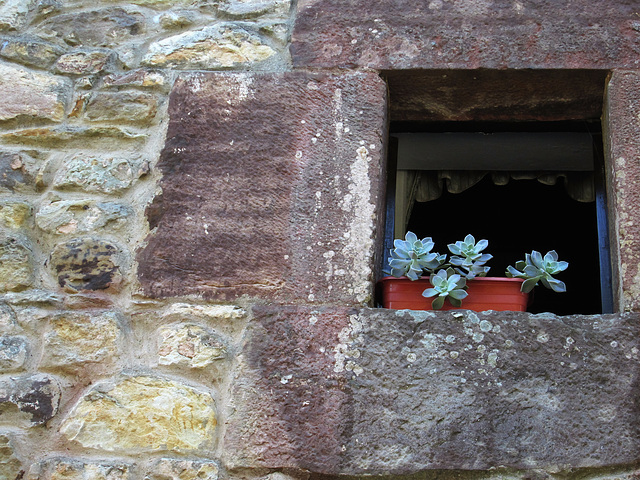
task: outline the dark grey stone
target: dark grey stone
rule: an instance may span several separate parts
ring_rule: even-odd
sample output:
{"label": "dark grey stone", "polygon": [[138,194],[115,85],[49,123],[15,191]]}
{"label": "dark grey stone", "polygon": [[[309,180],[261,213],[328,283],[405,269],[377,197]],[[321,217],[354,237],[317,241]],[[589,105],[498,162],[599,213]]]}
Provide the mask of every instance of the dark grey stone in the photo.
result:
{"label": "dark grey stone", "polygon": [[640,379],[640,315],[565,316],[511,312],[420,312],[365,309],[359,310],[267,307],[255,307],[232,393],[233,414],[229,419],[226,442],[230,466],[290,467],[332,474],[410,474],[425,470],[486,470],[497,466],[552,471],[635,463],[640,459],[640,408],[637,392]]}

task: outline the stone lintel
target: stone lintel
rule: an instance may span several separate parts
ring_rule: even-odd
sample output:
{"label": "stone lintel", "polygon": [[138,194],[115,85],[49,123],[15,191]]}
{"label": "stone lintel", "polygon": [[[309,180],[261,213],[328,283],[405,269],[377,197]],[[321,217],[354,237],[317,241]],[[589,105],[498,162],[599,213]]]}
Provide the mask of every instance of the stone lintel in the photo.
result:
{"label": "stone lintel", "polygon": [[445,1],[417,1],[371,2],[367,0],[356,0],[346,3],[340,0],[300,0],[298,4],[291,49],[293,62],[296,67],[363,67],[382,70],[432,68],[461,69],[487,69],[588,68],[592,69],[635,68],[639,65],[637,50],[640,43],[639,24],[635,16],[636,5],[632,2],[617,2],[605,10],[598,4],[584,0],[572,1],[570,7],[564,2],[514,2],[510,0],[481,1],[463,0]]}

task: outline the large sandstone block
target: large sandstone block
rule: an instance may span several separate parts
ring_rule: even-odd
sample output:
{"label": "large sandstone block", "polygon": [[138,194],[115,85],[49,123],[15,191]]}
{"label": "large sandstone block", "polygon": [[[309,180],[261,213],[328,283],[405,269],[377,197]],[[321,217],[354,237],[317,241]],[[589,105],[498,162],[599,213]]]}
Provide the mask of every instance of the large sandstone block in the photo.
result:
{"label": "large sandstone block", "polygon": [[640,181],[640,166],[637,160],[640,154],[640,125],[638,121],[640,96],[638,92],[640,88],[640,71],[616,71],[611,76],[605,98],[604,142],[607,149],[608,206],[614,279],[613,293],[619,309],[623,311],[640,311],[640,219],[637,206],[640,201],[640,191],[636,186]]}
{"label": "large sandstone block", "polygon": [[579,68],[606,69],[616,67],[636,68],[638,64],[637,51],[640,44],[640,23],[635,15],[637,6],[632,2],[617,2],[604,8],[600,4],[586,0],[575,0],[569,5],[565,2],[514,2],[510,0],[431,0],[386,2],[327,0],[302,0],[297,3],[297,15],[292,37],[292,59],[296,67],[366,67],[376,69],[460,68],[518,69],[531,68]]}
{"label": "large sandstone block", "polygon": [[385,121],[385,85],[375,73],[316,74],[297,72],[267,75],[229,73],[192,75],[179,80],[171,95],[167,139],[158,166],[163,176],[160,182],[162,193],[147,210],[153,233],[147,238],[147,245],[138,255],[140,281],[145,294],[156,297],[197,294],[209,299],[232,300],[244,295],[278,301],[337,302],[359,305],[371,301],[376,248],[375,240],[382,217]]}
{"label": "large sandstone block", "polygon": [[424,312],[264,306],[254,308],[231,392],[231,412],[226,423],[225,450],[229,467],[297,468],[317,472],[348,475],[385,474],[407,475],[424,470],[485,470],[499,465],[509,468],[553,471],[634,463],[640,459],[639,409],[636,390],[640,373],[640,317],[636,314],[561,317],[514,312]]}

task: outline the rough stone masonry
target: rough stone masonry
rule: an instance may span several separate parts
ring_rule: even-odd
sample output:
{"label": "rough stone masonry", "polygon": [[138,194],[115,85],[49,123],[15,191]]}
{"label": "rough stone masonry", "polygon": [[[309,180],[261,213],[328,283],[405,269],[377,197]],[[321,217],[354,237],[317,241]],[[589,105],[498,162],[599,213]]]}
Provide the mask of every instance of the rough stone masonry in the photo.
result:
{"label": "rough stone masonry", "polygon": [[[633,0],[604,5],[578,0],[563,3],[504,0],[333,1],[307,0],[0,0],[0,480],[277,480],[372,476],[450,479],[636,479],[640,477],[638,228],[640,7]],[[390,311],[374,308],[384,213],[388,121],[399,120],[575,120],[603,117],[617,314],[559,317],[552,314]]]}

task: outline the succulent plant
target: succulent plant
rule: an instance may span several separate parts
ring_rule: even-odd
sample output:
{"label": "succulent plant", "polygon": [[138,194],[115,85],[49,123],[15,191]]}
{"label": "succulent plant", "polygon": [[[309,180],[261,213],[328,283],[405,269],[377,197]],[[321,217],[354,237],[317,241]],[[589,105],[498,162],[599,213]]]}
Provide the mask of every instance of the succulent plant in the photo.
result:
{"label": "succulent plant", "polygon": [[431,251],[435,245],[430,236],[421,240],[420,241],[414,233],[408,232],[405,237],[405,240],[395,239],[394,246],[389,263],[391,267],[391,274],[396,277],[406,276],[412,280],[417,280],[425,271],[432,272],[441,267],[446,259],[446,255],[441,255]]}
{"label": "succulent plant", "polygon": [[476,244],[474,236],[468,234],[463,241],[457,241],[456,243],[448,245],[449,251],[453,254],[450,258],[449,263],[455,267],[455,271],[467,279],[472,279],[478,276],[486,276],[490,268],[484,264],[494,256],[481,253],[488,245],[488,240],[481,240]]}
{"label": "succulent plant", "polygon": [[466,283],[466,279],[459,274],[455,273],[454,269],[448,268],[439,271],[430,277],[430,281],[434,288],[427,288],[421,295],[427,298],[436,297],[432,302],[432,308],[437,310],[443,307],[445,299],[449,299],[450,303],[455,307],[460,307],[463,299],[469,294],[465,291]]}
{"label": "succulent plant", "polygon": [[566,292],[566,285],[552,276],[564,270],[568,267],[568,263],[564,261],[558,261],[558,254],[554,251],[550,251],[543,256],[535,250],[530,253],[525,255],[525,260],[516,262],[515,267],[511,266],[507,266],[506,276],[512,278],[521,278],[525,280],[520,290],[528,294],[540,281],[545,287],[557,292]]}
{"label": "succulent plant", "polygon": [[[431,308],[438,309],[442,308],[446,299],[455,307],[461,306],[461,301],[467,296],[466,281],[487,274],[490,268],[484,264],[492,258],[492,254],[482,253],[488,246],[488,240],[476,241],[472,235],[467,235],[463,240],[447,245],[451,255],[447,264],[447,255],[431,252],[435,245],[430,236],[419,240],[413,232],[408,232],[403,240],[396,238],[389,262],[392,276],[399,277],[405,276],[413,281],[417,280],[423,275],[428,274],[432,288],[428,288],[421,294],[428,298],[434,297]],[[544,257],[535,250],[530,254],[526,254],[524,261],[517,262],[515,268],[511,266],[507,267],[506,276],[525,279],[520,290],[528,294],[539,282],[556,292],[566,292],[566,285],[552,276],[568,268],[568,262],[559,261],[556,251],[549,251]]]}

